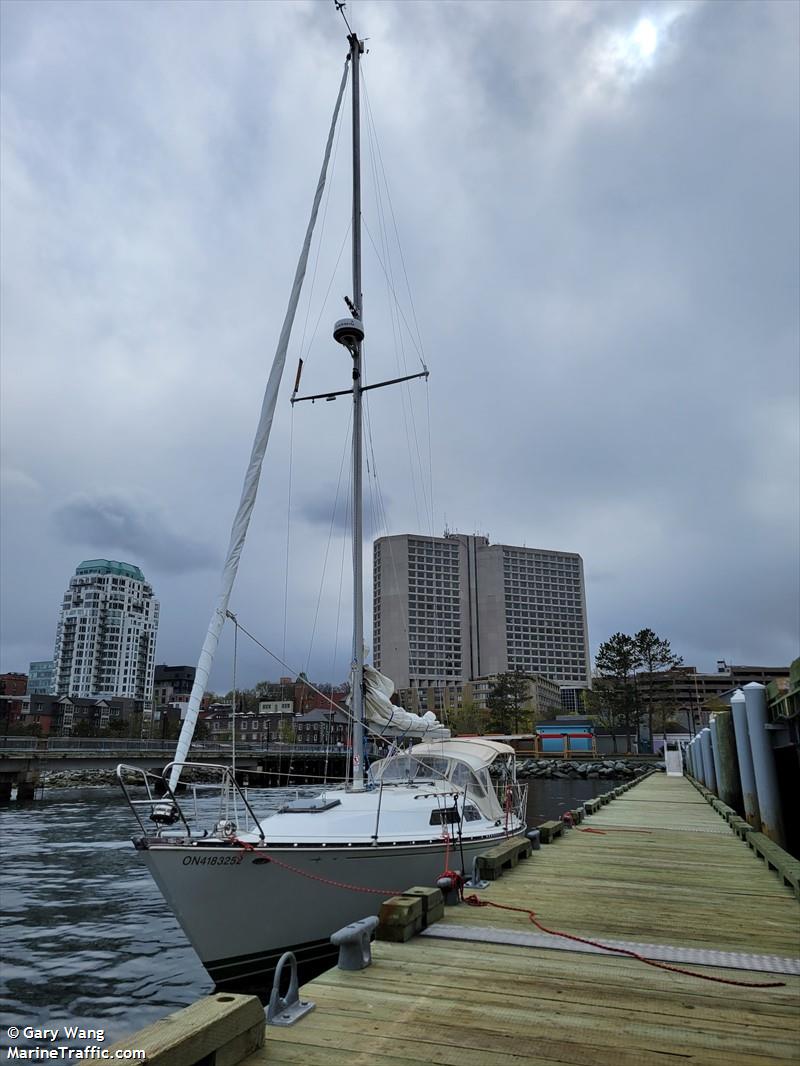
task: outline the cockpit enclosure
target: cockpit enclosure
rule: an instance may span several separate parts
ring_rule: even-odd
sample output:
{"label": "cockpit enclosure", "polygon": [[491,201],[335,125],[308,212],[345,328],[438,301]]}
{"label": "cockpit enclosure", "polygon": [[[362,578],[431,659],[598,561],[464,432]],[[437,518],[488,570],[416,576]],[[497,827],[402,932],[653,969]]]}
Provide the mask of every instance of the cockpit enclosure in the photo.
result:
{"label": "cockpit enclosure", "polygon": [[476,738],[422,743],[373,763],[370,769],[371,780],[378,785],[405,785],[409,787],[439,786],[464,796],[464,804],[470,802],[476,805],[487,819],[496,820],[505,817],[512,809],[524,822],[524,803],[517,785],[514,749],[500,742]]}

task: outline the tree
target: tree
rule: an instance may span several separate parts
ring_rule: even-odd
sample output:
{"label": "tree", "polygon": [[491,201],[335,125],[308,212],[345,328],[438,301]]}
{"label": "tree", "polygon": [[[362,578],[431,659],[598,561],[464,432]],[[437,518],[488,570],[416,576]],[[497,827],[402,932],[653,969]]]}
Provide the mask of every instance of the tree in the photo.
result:
{"label": "tree", "polygon": [[89,719],[80,719],[76,724],[73,732],[73,736],[83,738],[95,737],[99,735],[99,731]]}
{"label": "tree", "polygon": [[523,706],[530,701],[529,678],[519,671],[497,674],[487,699],[487,708],[490,713],[489,729],[506,733],[518,733],[520,729],[520,721],[524,720],[530,726],[530,709]]}
{"label": "tree", "polygon": [[[634,640],[643,672],[642,682],[647,713],[649,737],[652,751],[653,725],[655,704],[654,691],[656,686],[655,674],[683,665],[683,659],[672,652],[669,640],[659,638],[652,629],[646,628],[641,630],[635,635]],[[662,711],[661,717],[664,721],[664,712]]]}
{"label": "tree", "polygon": [[281,721],[278,730],[278,737],[280,742],[288,744],[294,743],[295,739],[295,731],[293,722],[287,719]]}
{"label": "tree", "polygon": [[454,735],[475,734],[481,735],[486,731],[488,712],[480,708],[473,702],[466,700],[460,707],[452,708],[448,713],[449,723]]}
{"label": "tree", "polygon": [[610,679],[599,677],[594,680],[592,688],[584,691],[584,709],[598,724],[609,732],[612,742],[613,752],[617,753],[617,735],[620,725],[618,701],[614,698],[613,683]]}
{"label": "tree", "polygon": [[[618,631],[599,647],[595,661],[598,674],[609,683],[605,687],[605,694],[610,713],[614,721],[625,730],[627,741],[627,750],[631,750],[631,738],[637,731],[642,712],[639,702],[635,679],[636,670],[641,663],[641,657],[635,638]],[[616,753],[616,740],[612,729],[613,746]]]}

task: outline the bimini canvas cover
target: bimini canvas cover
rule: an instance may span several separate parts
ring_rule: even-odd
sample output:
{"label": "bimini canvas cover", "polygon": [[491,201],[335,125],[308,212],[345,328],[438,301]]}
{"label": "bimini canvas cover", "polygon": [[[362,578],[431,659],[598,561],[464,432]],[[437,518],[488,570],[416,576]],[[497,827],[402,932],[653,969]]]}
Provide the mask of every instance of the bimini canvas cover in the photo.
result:
{"label": "bimini canvas cover", "polygon": [[411,738],[446,739],[450,737],[450,731],[440,723],[432,712],[427,712],[421,716],[392,703],[390,698],[396,689],[392,680],[369,665],[364,665],[365,696],[364,701],[366,721],[372,732],[377,731],[386,736],[406,736]]}

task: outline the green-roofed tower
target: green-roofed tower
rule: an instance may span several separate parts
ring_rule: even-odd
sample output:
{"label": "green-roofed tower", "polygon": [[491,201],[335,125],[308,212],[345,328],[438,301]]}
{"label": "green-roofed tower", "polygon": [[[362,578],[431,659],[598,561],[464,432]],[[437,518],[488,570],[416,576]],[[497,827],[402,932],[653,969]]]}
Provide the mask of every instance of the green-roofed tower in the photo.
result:
{"label": "green-roofed tower", "polygon": [[[145,719],[143,727],[148,724],[152,709],[155,650],[159,616],[159,605],[141,569],[132,563],[107,559],[89,559],[79,564],[63,598],[55,645],[55,694],[80,697],[125,697],[141,704]],[[71,724],[65,712],[63,732],[69,733]]]}

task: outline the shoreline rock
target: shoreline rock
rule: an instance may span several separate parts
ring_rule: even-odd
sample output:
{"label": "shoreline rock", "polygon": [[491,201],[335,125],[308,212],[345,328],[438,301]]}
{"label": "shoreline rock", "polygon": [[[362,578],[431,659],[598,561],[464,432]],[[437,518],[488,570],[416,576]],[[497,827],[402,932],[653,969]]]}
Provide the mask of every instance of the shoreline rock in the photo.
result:
{"label": "shoreline rock", "polygon": [[619,759],[596,759],[585,761],[580,761],[549,759],[527,759],[518,767],[518,777],[528,780],[551,779],[581,780],[590,779],[619,779],[628,780],[641,775],[650,769],[665,771],[664,761],[634,758],[623,761]]}

